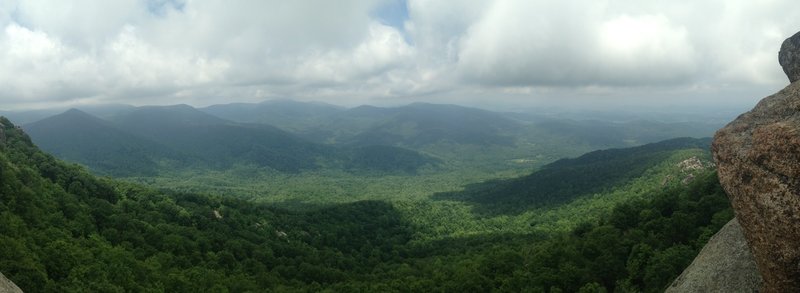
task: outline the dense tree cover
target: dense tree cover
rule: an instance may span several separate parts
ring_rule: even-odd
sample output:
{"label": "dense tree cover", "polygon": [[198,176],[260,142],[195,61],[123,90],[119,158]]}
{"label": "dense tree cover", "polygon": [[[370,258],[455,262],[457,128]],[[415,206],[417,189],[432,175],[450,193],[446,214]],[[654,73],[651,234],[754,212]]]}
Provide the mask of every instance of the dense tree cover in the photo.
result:
{"label": "dense tree cover", "polygon": [[341,107],[319,102],[302,102],[290,100],[270,100],[258,103],[238,103],[214,105],[198,109],[205,112],[221,118],[242,123],[255,123],[279,126],[283,129],[295,132],[301,131],[313,125],[323,124],[328,118],[345,110]]}
{"label": "dense tree cover", "polygon": [[[573,200],[560,204],[538,205],[533,202],[530,209],[519,212],[520,208],[500,201],[490,204],[466,200],[455,196],[441,196],[449,194],[473,194],[474,189],[468,188],[467,192],[453,192],[463,189],[464,185],[485,180],[485,173],[469,168],[444,166],[455,171],[425,170],[413,176],[391,174],[371,175],[357,175],[347,172],[328,170],[313,173],[307,172],[293,175],[262,171],[245,166],[223,172],[179,174],[155,178],[136,178],[149,185],[185,192],[196,192],[230,196],[297,210],[313,209],[337,203],[350,203],[363,200],[376,200],[389,201],[410,221],[421,230],[416,234],[426,239],[437,239],[484,233],[502,233],[565,232],[577,226],[580,222],[594,219],[609,212],[614,206],[627,200],[646,197],[670,186],[679,185],[684,179],[711,170],[709,150],[687,146],[687,148],[670,151],[667,158],[630,180],[596,193],[580,195]],[[680,163],[691,158],[700,159],[705,167],[700,170],[685,170]],[[573,173],[566,172],[561,179],[582,178],[584,169],[575,168]],[[494,175],[503,178],[525,176],[524,172],[512,171]]]}
{"label": "dense tree cover", "polygon": [[501,181],[491,181],[473,185],[465,191],[436,195],[440,198],[449,198],[475,202],[487,211],[495,213],[522,212],[530,208],[565,203],[579,197],[604,191],[622,185],[639,177],[646,171],[662,162],[677,150],[694,148],[707,149],[710,144],[710,139],[679,138],[631,148],[603,150],[591,152],[574,159],[562,159],[547,165],[527,176]]}
{"label": "dense tree cover", "polygon": [[[26,130],[42,148],[63,159],[84,164],[101,174],[125,177],[158,177],[177,170],[224,170],[240,163],[290,173],[323,168],[349,170],[360,172],[379,170],[385,173],[412,173],[427,165],[436,165],[436,160],[413,151],[396,147],[339,148],[310,142],[282,130],[266,125],[240,124],[224,120],[184,105],[166,107],[146,107],[124,113],[112,123],[74,109],[26,126]],[[388,162],[374,159],[377,154],[395,159]]]}
{"label": "dense tree cover", "polygon": [[356,114],[383,113],[377,116],[380,122],[366,130],[343,140],[347,143],[361,145],[379,144],[418,147],[444,141],[448,141],[460,144],[488,146],[493,145],[509,146],[515,144],[514,134],[519,133],[524,127],[519,123],[494,112],[452,105],[443,105],[417,103],[397,108],[357,108],[351,113],[344,113],[340,119],[348,119],[347,114]]}
{"label": "dense tree cover", "polygon": [[[708,137],[725,124],[721,123],[683,122],[668,123],[644,120],[640,119],[622,123],[599,120],[577,120],[546,118],[534,120],[538,130],[544,134],[557,135],[565,138],[566,142],[591,145],[601,148],[618,147],[657,142],[674,137]],[[620,142],[629,142],[629,145],[620,145]],[[612,119],[619,119],[618,116]]]}
{"label": "dense tree cover", "polygon": [[[384,194],[392,192],[399,197],[422,190],[430,190],[426,194],[458,190],[464,185],[495,179],[513,178],[561,158],[574,156],[603,147],[636,145],[664,134],[696,133],[696,127],[681,127],[650,123],[637,128],[628,123],[612,123],[561,121],[580,129],[603,124],[596,132],[565,131],[547,125],[548,120],[534,119],[522,114],[499,113],[450,105],[414,104],[396,108],[362,107],[344,109],[326,105],[283,101],[257,104],[235,104],[204,109],[205,113],[186,105],[130,108],[103,112],[109,122],[85,115],[61,115],[63,119],[50,119],[26,126],[32,138],[46,151],[66,160],[86,165],[96,174],[123,177],[133,181],[188,190],[234,195],[282,196],[291,191],[294,197],[306,197],[311,194],[348,194],[352,198],[369,198],[376,193]],[[244,124],[219,118],[207,113],[218,114],[248,122],[274,122],[276,126]],[[362,181],[372,185],[384,185],[403,188],[374,188],[358,193]],[[608,136],[612,142],[597,142],[589,136]],[[329,145],[312,143],[300,137],[316,139]],[[293,192],[287,185],[300,185],[301,191]],[[282,108],[293,115],[275,115]],[[655,136],[643,140],[641,135],[650,133]],[[511,204],[524,210],[527,206]],[[392,146],[375,146],[381,142]],[[314,190],[305,186],[323,187]],[[569,186],[580,191],[580,186]]]}
{"label": "dense tree cover", "polygon": [[732,216],[714,173],[703,174],[687,187],[682,185],[616,207],[609,216],[583,224],[569,233],[482,234],[428,241],[416,235],[425,229],[398,211],[390,202],[362,201],[299,212],[293,212],[232,198],[151,190],[137,185],[96,178],[77,166],[66,165],[35,148],[25,134],[15,128],[3,118],[0,155],[0,270],[28,292],[87,292],[162,291],[172,292],[323,291],[357,292],[362,291],[532,291],[659,291],[684,268],[711,234]]}
{"label": "dense tree cover", "polygon": [[156,176],[160,164],[168,164],[174,167],[187,166],[194,158],[159,144],[119,130],[110,123],[80,111],[74,109],[25,126],[27,133],[36,138],[37,145],[50,151],[59,158],[91,166],[98,173],[122,177],[135,176]]}
{"label": "dense tree cover", "polygon": [[[502,113],[452,105],[418,103],[397,107],[386,108],[371,106],[364,106],[348,109],[317,103],[307,103],[292,101],[267,101],[259,104],[246,104],[240,103],[210,106],[199,110],[237,122],[269,124],[290,131],[319,142],[345,143],[361,145],[383,144],[390,145],[399,145],[416,149],[424,148],[428,145],[445,142],[459,145],[531,147],[530,143],[563,142],[560,147],[588,146],[593,149],[630,146],[655,142],[674,137],[700,137],[709,136],[722,125],[718,123],[668,123],[638,120],[625,122],[610,122],[606,120],[581,121],[558,118],[542,114]],[[617,113],[609,119],[618,120],[621,116]]]}
{"label": "dense tree cover", "polygon": [[410,245],[409,257],[395,269],[386,271],[381,279],[338,284],[333,287],[347,291],[372,290],[472,292],[496,291],[505,292],[661,292],[688,265],[708,239],[733,216],[725,195],[718,183],[715,173],[707,173],[689,185],[665,190],[645,200],[638,200],[617,206],[609,216],[582,225],[568,233],[546,235],[490,234],[453,238]]}
{"label": "dense tree cover", "polygon": [[231,291],[236,292],[319,286],[349,279],[351,275],[368,272],[372,266],[389,258],[398,258],[396,247],[409,241],[410,229],[388,203],[362,202],[298,214],[238,200],[186,194],[165,194],[133,185],[95,178],[79,167],[65,165],[34,148],[25,134],[10,126],[3,129],[3,146],[0,155],[0,247],[0,269],[28,292],[76,292],[167,291],[172,292]]}
{"label": "dense tree cover", "polygon": [[346,167],[354,172],[365,171],[369,174],[375,174],[390,173],[400,171],[410,174],[414,174],[422,167],[428,165],[438,165],[439,161],[431,157],[422,155],[417,152],[393,146],[376,145],[353,148],[351,152],[351,157],[348,161]]}

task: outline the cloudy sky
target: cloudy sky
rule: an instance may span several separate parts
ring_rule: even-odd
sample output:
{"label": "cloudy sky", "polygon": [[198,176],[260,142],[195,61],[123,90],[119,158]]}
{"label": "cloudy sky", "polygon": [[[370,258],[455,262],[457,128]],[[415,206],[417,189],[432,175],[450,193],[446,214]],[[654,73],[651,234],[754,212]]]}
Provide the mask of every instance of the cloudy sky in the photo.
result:
{"label": "cloudy sky", "polygon": [[1,0],[0,13],[0,110],[93,103],[166,104],[186,103],[198,106],[231,102],[251,102],[279,98],[323,101],[341,105],[372,104],[399,104],[418,101],[475,105],[533,106],[542,104],[649,105],[698,103],[711,105],[723,103],[749,105],[789,83],[777,63],[777,53],[782,40],[800,30],[800,12],[794,0],[627,1],[451,0],[294,0],[290,1],[264,0],[242,1],[218,0],[20,0]]}

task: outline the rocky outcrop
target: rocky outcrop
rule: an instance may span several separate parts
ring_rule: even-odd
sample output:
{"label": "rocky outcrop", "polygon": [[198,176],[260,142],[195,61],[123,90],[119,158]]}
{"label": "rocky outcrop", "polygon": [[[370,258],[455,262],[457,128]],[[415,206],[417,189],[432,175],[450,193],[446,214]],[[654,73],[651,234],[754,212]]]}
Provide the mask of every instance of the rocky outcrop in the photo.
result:
{"label": "rocky outcrop", "polygon": [[798,33],[784,41],[779,52],[779,62],[792,84],[800,78],[800,31]]}
{"label": "rocky outcrop", "polygon": [[762,282],[753,257],[742,232],[739,222],[734,218],[713,236],[688,268],[667,288],[666,293],[690,292],[724,292],[728,293],[739,292],[757,292],[761,286]]}
{"label": "rocky outcrop", "polygon": [[[751,111],[743,114],[718,132],[712,144],[712,151],[717,165],[720,182],[727,192],[764,280],[763,292],[800,292],[800,83],[792,83],[781,91],[764,99]],[[796,80],[798,76],[794,75],[795,68],[800,68],[800,60],[796,45],[798,34],[786,41],[780,55],[781,62],[795,62],[784,66],[791,80]]]}
{"label": "rocky outcrop", "polygon": [[23,291],[11,281],[5,277],[1,272],[0,275],[0,293],[22,293]]}

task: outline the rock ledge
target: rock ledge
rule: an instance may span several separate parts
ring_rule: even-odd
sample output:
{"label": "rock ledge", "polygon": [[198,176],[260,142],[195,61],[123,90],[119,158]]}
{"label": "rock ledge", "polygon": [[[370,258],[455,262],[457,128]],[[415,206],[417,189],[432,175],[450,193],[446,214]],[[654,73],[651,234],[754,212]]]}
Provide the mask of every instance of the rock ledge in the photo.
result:
{"label": "rock ledge", "polygon": [[688,268],[666,289],[665,293],[690,292],[757,292],[761,286],[762,280],[757,268],[753,257],[747,244],[738,221],[734,218],[711,238]]}
{"label": "rock ledge", "polygon": [[763,292],[800,292],[800,83],[792,83],[781,91],[764,99],[752,110],[742,115],[722,129],[718,131],[712,144],[712,152],[717,165],[720,182],[729,196],[736,215],[742,227],[764,281]]}
{"label": "rock ledge", "polygon": [[23,291],[11,281],[5,277],[1,272],[0,275],[0,293],[23,293]]}

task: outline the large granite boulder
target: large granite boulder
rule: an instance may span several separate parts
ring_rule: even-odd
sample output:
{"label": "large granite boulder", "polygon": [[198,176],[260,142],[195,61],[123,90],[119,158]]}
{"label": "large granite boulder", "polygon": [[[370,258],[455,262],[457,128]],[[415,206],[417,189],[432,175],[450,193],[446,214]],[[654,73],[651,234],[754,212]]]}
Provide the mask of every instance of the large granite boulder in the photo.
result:
{"label": "large granite boulder", "polygon": [[787,39],[783,43],[779,52],[779,62],[792,84],[800,78],[800,31],[798,33]]}
{"label": "large granite boulder", "polygon": [[[712,151],[717,165],[720,182],[728,194],[736,215],[740,222],[764,281],[763,292],[800,292],[800,83],[792,83],[781,91],[760,101],[754,109],[742,115],[722,129],[718,131],[712,144]],[[791,59],[797,63],[800,59]],[[797,77],[790,75],[790,80]],[[795,63],[792,68],[800,66]]]}
{"label": "large granite boulder", "polygon": [[757,292],[761,286],[762,280],[739,223],[735,217],[711,238],[691,264],[667,289],[665,293],[692,292],[723,292],[727,293],[744,292],[748,293]]}
{"label": "large granite boulder", "polygon": [[1,272],[0,275],[0,293],[23,293],[23,291],[11,281],[5,277]]}

